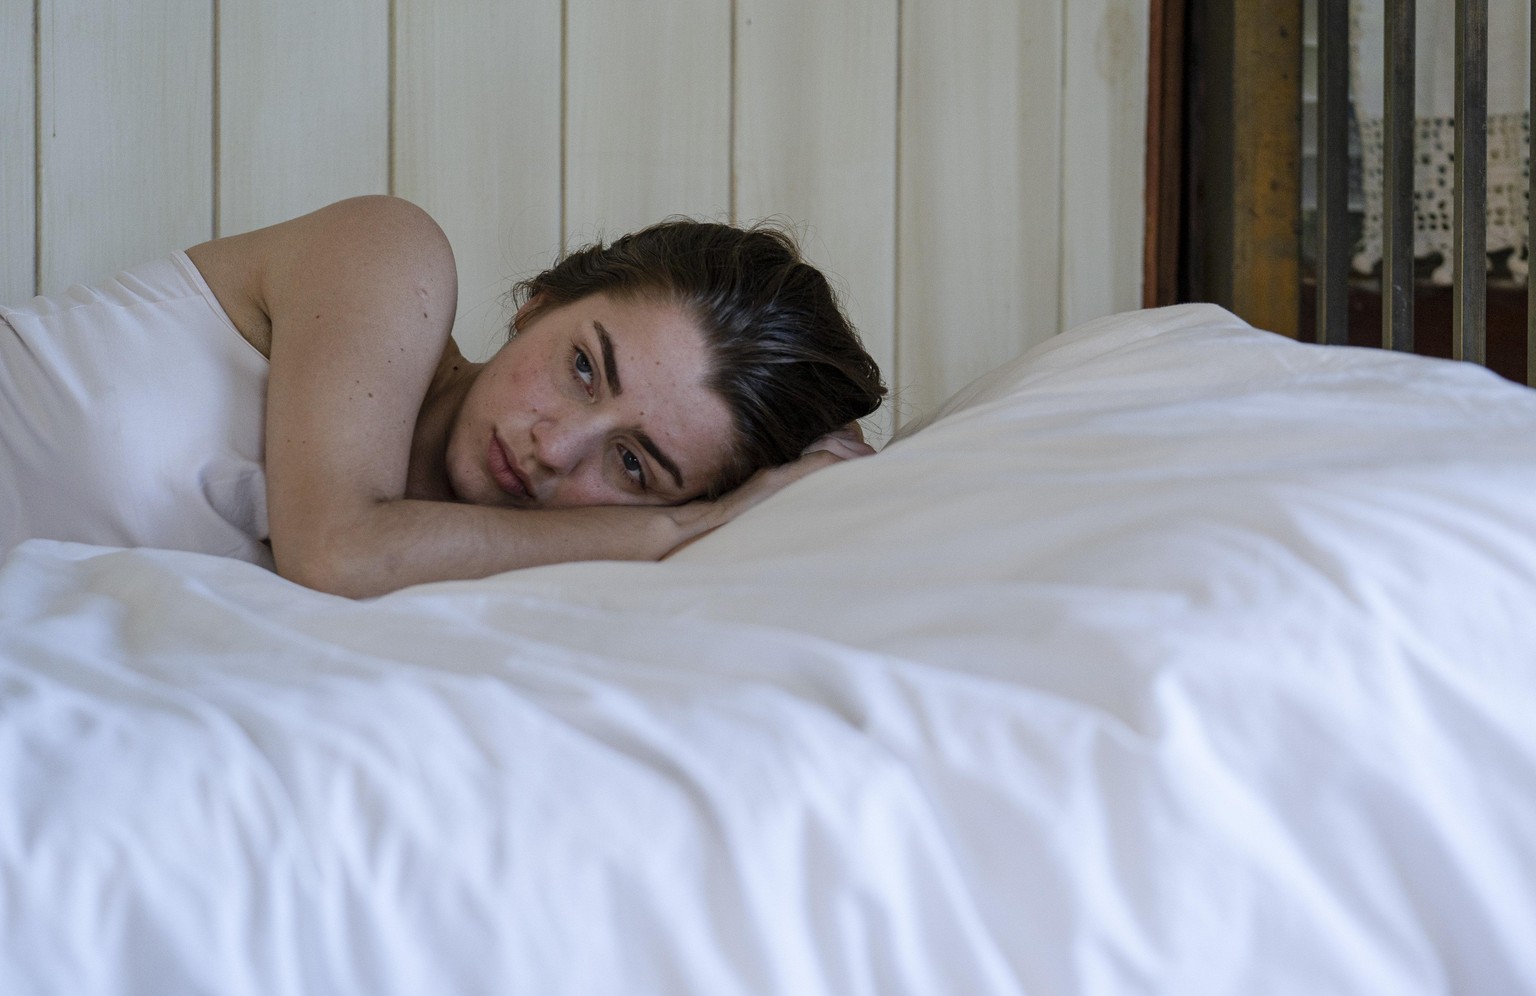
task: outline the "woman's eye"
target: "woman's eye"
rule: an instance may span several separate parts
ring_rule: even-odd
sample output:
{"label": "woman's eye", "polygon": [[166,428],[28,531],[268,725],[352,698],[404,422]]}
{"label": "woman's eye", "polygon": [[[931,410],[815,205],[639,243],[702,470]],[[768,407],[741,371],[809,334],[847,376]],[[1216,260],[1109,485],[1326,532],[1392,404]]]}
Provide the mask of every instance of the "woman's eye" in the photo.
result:
{"label": "woman's eye", "polygon": [[592,386],[594,370],[586,353],[578,347],[575,351],[574,368],[578,378],[584,386],[590,390]]}
{"label": "woman's eye", "polygon": [[643,488],[645,484],[645,478],[643,464],[633,451],[621,446],[619,449],[622,465],[626,473],[639,485]]}

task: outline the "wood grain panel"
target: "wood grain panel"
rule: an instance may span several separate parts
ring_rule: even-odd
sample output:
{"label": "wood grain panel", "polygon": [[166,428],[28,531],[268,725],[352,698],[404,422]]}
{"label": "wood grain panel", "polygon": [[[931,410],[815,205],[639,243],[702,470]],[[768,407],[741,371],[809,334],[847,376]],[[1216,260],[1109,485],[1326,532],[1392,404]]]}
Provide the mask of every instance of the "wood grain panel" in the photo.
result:
{"label": "wood grain panel", "polygon": [[0,10],[0,302],[19,303],[35,294],[35,206],[34,85],[33,4],[8,0]]}
{"label": "wood grain panel", "polygon": [[459,275],[459,307],[454,336],[470,359],[485,358],[502,342],[511,316],[505,296],[514,280],[549,265],[560,247],[561,29],[561,0],[468,0],[447,6],[432,0],[396,0],[395,192],[425,207],[443,227],[454,248]]}
{"label": "wood grain panel", "polygon": [[731,6],[720,0],[676,0],[663,4],[616,0],[568,0],[566,88],[567,99],[566,224],[568,237],[584,243],[600,232],[610,238],[675,213],[724,219],[729,213],[731,45]]}
{"label": "wood grain panel", "polygon": [[290,218],[347,196],[388,191],[389,0],[332,0],[322,4],[219,4],[219,121],[218,226],[222,235],[241,232]]}
{"label": "wood grain panel", "polygon": [[[865,343],[889,379],[895,375],[894,280],[897,5],[889,0],[873,0],[828,4],[813,0],[742,0],[737,14],[735,140],[735,215],[743,221],[773,216],[796,223],[807,255],[830,275]],[[890,416],[884,412],[865,427],[876,439],[889,434]]]}
{"label": "wood grain panel", "polygon": [[1300,119],[1302,20],[1302,0],[1269,0],[1260,4],[1238,4],[1233,9],[1233,108],[1232,215],[1233,233],[1231,309],[1254,326],[1296,338],[1300,325],[1300,193],[1301,137]]}
{"label": "wood grain panel", "polygon": [[103,4],[81,0],[43,0],[40,20],[41,140],[41,283],[44,293],[59,291],[72,282],[98,281],[125,267],[205,240],[212,232],[212,6],[180,0],[141,0],[132,4]]}
{"label": "wood grain panel", "polygon": [[1063,6],[1066,28],[1062,129],[1062,276],[1061,327],[1063,331],[1093,318],[1141,307],[1143,274],[1149,10],[1147,0],[1076,0]]}
{"label": "wood grain panel", "polygon": [[963,4],[911,4],[903,7],[899,186],[897,366],[903,418],[921,416],[970,380],[1058,331],[1061,215],[1062,1],[1043,0],[1025,5],[1012,0],[981,0]]}

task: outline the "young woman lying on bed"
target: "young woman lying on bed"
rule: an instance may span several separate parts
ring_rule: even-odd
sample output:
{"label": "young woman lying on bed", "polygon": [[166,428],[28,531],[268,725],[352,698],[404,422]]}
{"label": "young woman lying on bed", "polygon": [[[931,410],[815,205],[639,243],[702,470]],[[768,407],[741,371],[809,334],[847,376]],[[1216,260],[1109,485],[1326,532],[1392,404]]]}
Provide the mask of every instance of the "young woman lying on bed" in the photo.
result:
{"label": "young woman lying on bed", "polygon": [[486,364],[468,363],[451,339],[457,280],[450,244],[426,213],[401,199],[364,196],[255,232],[212,241],[123,274],[112,283],[0,312],[0,500],[0,556],[28,537],[196,550],[270,563],[286,577],[318,589],[360,597],[436,579],[479,577],[514,568],[567,560],[660,558],[815,469],[868,452],[855,421],[876,409],[886,388],[823,278],[778,231],[673,221],[576,252],[521,286],[510,340]]}

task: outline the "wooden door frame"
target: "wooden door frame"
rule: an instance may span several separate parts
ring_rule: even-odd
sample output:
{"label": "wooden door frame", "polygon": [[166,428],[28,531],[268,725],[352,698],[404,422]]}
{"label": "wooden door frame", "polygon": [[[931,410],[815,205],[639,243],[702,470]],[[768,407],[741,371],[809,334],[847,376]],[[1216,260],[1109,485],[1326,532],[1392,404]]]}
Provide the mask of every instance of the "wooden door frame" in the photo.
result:
{"label": "wooden door frame", "polygon": [[1148,109],[1147,223],[1143,298],[1150,307],[1182,300],[1209,300],[1225,306],[1255,326],[1295,337],[1300,325],[1302,0],[1150,0],[1152,20]]}
{"label": "wooden door frame", "polygon": [[1145,202],[1143,276],[1143,307],[1160,307],[1178,302],[1178,291],[1184,176],[1183,163],[1187,0],[1150,0],[1145,181]]}

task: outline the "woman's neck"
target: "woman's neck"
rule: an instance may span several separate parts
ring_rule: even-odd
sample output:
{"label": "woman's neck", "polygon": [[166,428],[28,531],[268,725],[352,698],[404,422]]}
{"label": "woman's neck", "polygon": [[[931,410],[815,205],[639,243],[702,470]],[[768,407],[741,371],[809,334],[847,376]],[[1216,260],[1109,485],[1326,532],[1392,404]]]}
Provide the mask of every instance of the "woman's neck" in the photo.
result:
{"label": "woman's neck", "polygon": [[413,434],[406,490],[406,498],[433,500],[457,500],[450,487],[446,469],[446,456],[449,436],[468,391],[484,365],[467,361],[450,339],[437,366],[418,415]]}

